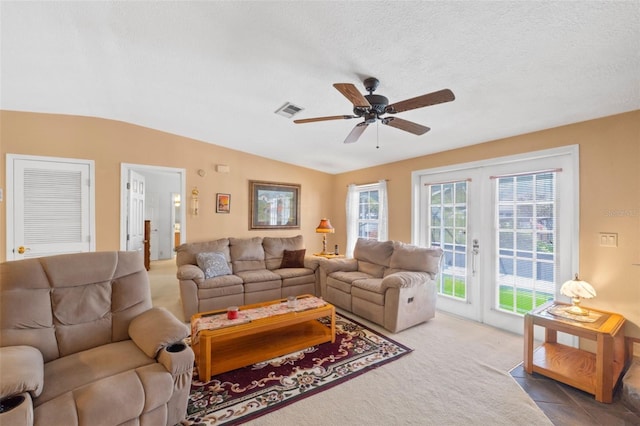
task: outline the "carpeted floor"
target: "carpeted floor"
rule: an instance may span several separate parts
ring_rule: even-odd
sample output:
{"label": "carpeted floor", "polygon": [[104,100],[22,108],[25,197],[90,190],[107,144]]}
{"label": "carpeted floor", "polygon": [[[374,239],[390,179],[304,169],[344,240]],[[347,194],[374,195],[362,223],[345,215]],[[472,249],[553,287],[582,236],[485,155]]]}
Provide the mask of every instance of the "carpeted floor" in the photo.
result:
{"label": "carpeted floor", "polygon": [[[336,314],[336,341],[315,346],[270,360],[214,376],[209,382],[200,382],[195,368],[193,382],[187,411],[188,415],[185,425],[237,425],[272,411],[281,409],[294,402],[326,390],[397,359],[410,353],[410,349],[346,317]],[[328,317],[322,321],[329,328]]]}
{"label": "carpeted floor", "polygon": [[[364,324],[414,350],[411,354],[325,391],[246,423],[252,425],[330,425],[339,424],[362,425],[396,424],[409,425],[528,425],[535,426],[552,424],[539,408],[508,373],[515,366],[522,361],[523,346],[522,337],[481,324],[461,319],[438,311],[433,320],[393,335],[374,324],[358,319]],[[183,319],[180,307],[178,284],[175,278],[175,263],[167,261],[162,265],[153,262],[151,273],[153,305],[166,307]]]}

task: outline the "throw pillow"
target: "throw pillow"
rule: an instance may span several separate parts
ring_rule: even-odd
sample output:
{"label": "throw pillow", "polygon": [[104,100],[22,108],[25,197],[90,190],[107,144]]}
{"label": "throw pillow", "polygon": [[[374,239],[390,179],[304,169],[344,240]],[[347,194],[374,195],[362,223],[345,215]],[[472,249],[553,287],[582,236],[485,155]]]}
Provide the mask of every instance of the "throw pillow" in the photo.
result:
{"label": "throw pillow", "polygon": [[304,260],[306,249],[302,249],[300,250],[296,250],[290,251],[288,250],[284,250],[283,255],[282,262],[280,268],[304,268]]}
{"label": "throw pillow", "polygon": [[198,253],[196,256],[196,260],[198,265],[203,271],[205,275],[205,279],[207,279],[219,276],[232,274],[224,254],[219,252],[207,252],[205,253]]}

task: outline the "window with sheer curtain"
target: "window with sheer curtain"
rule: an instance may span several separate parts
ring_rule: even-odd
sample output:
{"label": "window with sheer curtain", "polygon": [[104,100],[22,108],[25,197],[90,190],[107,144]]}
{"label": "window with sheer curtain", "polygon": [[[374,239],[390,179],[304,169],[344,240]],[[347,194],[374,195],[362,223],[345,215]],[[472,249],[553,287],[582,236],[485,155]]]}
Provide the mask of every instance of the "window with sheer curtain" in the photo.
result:
{"label": "window with sheer curtain", "polygon": [[388,238],[388,225],[387,217],[388,213],[387,192],[386,180],[381,180],[375,184],[361,185],[349,184],[347,195],[346,205],[347,225],[347,240],[346,257],[352,257],[356,242],[358,238],[370,239],[380,241],[386,241]]}

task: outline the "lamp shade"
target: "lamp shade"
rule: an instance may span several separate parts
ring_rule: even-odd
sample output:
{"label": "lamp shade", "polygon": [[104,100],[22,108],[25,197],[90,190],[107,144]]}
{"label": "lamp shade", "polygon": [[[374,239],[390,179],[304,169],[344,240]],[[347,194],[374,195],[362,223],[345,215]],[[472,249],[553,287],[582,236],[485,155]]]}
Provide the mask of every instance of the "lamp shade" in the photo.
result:
{"label": "lamp shade", "polygon": [[329,220],[330,219],[322,218],[320,222],[316,229],[316,233],[334,233],[335,231]]}
{"label": "lamp shade", "polygon": [[562,286],[560,290],[561,294],[571,298],[579,298],[590,299],[596,296],[596,292],[594,288],[588,283],[579,279],[577,273],[574,279],[565,282]]}

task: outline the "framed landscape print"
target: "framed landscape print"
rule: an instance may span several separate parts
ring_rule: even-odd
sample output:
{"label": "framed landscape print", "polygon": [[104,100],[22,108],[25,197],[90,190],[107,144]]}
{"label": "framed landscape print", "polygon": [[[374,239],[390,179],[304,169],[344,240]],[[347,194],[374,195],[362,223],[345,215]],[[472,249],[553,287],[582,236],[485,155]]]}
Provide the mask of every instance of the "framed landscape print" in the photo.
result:
{"label": "framed landscape print", "polygon": [[249,229],[300,229],[300,196],[301,186],[298,184],[278,183],[259,181],[249,181],[250,206],[249,219]]}
{"label": "framed landscape print", "polygon": [[229,213],[230,211],[230,194],[222,193],[217,193],[216,200],[216,213]]}

